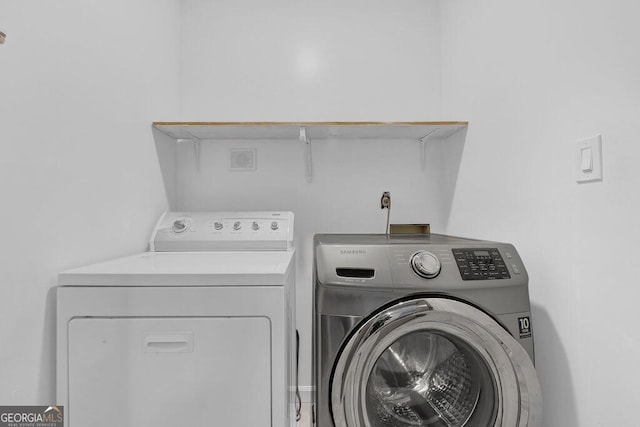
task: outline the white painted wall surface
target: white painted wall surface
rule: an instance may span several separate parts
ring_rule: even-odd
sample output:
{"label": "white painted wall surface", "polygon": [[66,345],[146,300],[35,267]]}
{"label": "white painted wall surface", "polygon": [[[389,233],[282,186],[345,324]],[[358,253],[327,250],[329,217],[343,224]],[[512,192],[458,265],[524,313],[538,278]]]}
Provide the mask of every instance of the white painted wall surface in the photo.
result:
{"label": "white painted wall surface", "polygon": [[[640,4],[630,1],[559,1],[515,2],[503,0],[475,1],[449,0],[442,2],[444,111],[451,117],[470,121],[447,231],[451,233],[511,241],[522,254],[530,276],[537,364],[542,384],[546,427],[632,426],[638,424],[640,339],[638,335],[640,290],[637,271],[640,237],[638,222],[640,180],[635,163],[640,156],[638,129],[640,122],[640,28],[637,24]],[[603,134],[604,182],[578,185],[575,181],[575,140]]]}
{"label": "white painted wall surface", "polygon": [[0,193],[3,201],[0,222],[4,224],[0,251],[0,405],[55,404],[55,365],[54,290],[58,271],[112,257],[143,250],[156,217],[165,209],[167,204],[150,127],[152,120],[178,115],[178,93],[180,4],[174,0],[120,0],[105,2],[71,0],[28,2],[0,0],[0,29],[7,34],[6,44],[0,46],[0,141],[3,153],[0,157]]}
{"label": "white painted wall surface", "polygon": [[[256,0],[183,0],[182,43],[182,120],[207,121],[438,120],[441,108],[439,9],[436,1],[329,0],[321,2],[282,0],[267,2]],[[440,194],[442,147],[438,142],[430,143],[427,170],[421,171],[419,145],[414,141],[390,142],[377,141],[313,142],[313,183],[305,183],[303,143],[295,142],[203,142],[200,171],[195,170],[192,148],[187,144],[181,145],[178,152],[177,182],[178,208],[186,210],[293,210],[296,215],[297,281],[297,323],[301,333],[300,382],[305,393],[310,385],[312,288],[311,271],[313,234],[323,232],[384,232],[386,220],[378,202],[383,191],[392,192],[392,218],[394,222],[430,222],[440,231],[448,214]],[[232,147],[258,148],[258,170],[254,172],[230,172],[228,150]]]}
{"label": "white painted wall surface", "polygon": [[406,0],[395,2],[380,0],[332,0],[322,1],[276,0],[267,2],[258,0],[183,0],[182,77],[183,119],[191,121],[260,120],[266,121],[379,120],[417,120],[434,119],[440,115],[440,53],[438,5],[436,1]]}

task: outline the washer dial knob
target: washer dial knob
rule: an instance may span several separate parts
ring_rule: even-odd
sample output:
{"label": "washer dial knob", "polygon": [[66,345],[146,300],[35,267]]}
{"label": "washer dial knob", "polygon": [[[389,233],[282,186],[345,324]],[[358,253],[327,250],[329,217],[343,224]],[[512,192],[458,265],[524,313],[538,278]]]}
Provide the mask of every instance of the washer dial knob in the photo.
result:
{"label": "washer dial knob", "polygon": [[172,231],[175,233],[183,233],[187,228],[187,221],[184,219],[178,219],[173,222],[172,227]]}
{"label": "washer dial knob", "polygon": [[234,221],[233,228],[236,232],[237,231],[241,229],[242,225],[240,221],[236,221],[235,223]]}
{"label": "washer dial knob", "polygon": [[433,253],[426,251],[419,251],[412,255],[410,262],[413,271],[421,277],[429,279],[435,278],[441,272],[441,264],[438,258]]}

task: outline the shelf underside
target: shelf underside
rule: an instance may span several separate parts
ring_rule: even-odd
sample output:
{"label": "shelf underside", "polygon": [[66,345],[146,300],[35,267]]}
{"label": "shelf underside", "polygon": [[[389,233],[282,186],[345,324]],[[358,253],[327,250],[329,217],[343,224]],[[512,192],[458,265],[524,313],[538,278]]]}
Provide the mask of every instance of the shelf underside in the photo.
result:
{"label": "shelf underside", "polygon": [[441,122],[154,122],[153,127],[163,133],[175,139],[200,140],[251,139],[274,140],[298,140],[300,136],[300,128],[304,128],[307,136],[310,140],[370,139],[409,139],[418,140],[427,136],[436,139],[446,138],[467,127],[468,122],[458,121],[443,121]]}

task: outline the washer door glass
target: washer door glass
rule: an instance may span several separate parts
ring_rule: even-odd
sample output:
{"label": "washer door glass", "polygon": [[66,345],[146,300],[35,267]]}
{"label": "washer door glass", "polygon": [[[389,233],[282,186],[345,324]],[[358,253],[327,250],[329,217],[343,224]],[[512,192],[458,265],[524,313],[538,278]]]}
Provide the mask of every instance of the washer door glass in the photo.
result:
{"label": "washer door glass", "polygon": [[330,383],[330,395],[332,416],[336,427],[407,427],[411,426],[454,427],[487,426],[532,427],[540,424],[541,402],[539,383],[529,356],[513,337],[492,318],[482,311],[460,301],[443,298],[416,298],[402,301],[382,309],[362,321],[348,337],[337,355]]}
{"label": "washer door glass", "polygon": [[374,365],[366,385],[366,403],[367,417],[371,425],[376,427],[407,426],[462,427],[473,417],[475,425],[490,425],[495,415],[495,386],[489,369],[482,357],[457,337],[427,330],[420,330],[406,334],[399,338],[380,355]]}

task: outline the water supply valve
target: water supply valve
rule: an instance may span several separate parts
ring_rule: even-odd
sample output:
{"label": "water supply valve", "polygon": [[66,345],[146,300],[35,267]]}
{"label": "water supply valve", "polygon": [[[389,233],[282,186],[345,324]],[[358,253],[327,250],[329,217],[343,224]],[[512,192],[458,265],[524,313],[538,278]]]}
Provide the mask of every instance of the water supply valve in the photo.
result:
{"label": "water supply valve", "polygon": [[380,202],[381,204],[381,209],[387,209],[387,218],[385,230],[385,234],[389,234],[389,225],[390,217],[391,203],[391,199],[390,192],[387,191],[383,192]]}

